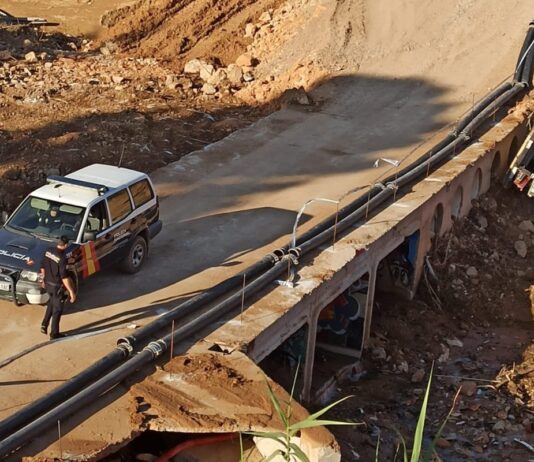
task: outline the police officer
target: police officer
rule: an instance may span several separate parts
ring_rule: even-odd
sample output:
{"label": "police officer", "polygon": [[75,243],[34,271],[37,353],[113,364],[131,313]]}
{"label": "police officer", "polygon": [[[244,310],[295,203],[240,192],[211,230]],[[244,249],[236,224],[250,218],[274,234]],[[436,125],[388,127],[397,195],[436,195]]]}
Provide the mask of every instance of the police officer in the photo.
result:
{"label": "police officer", "polygon": [[65,288],[68,293],[71,304],[76,300],[76,296],[72,282],[68,275],[66,267],[66,258],[63,251],[68,247],[69,239],[65,236],[61,236],[56,246],[50,248],[46,251],[41,264],[41,272],[43,279],[44,286],[49,296],[47,307],[41,326],[41,332],[45,334],[47,333],[48,326],[51,320],[50,340],[64,336],[64,334],[60,334],[59,329],[60,320],[64,307],[65,300],[63,296]]}

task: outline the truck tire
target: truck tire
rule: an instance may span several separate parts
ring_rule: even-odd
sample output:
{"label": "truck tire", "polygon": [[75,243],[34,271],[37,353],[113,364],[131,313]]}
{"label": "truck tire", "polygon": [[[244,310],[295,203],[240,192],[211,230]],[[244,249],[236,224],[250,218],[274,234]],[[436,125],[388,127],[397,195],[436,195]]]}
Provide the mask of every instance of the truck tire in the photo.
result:
{"label": "truck tire", "polygon": [[125,272],[130,274],[134,274],[138,272],[141,268],[146,258],[148,252],[148,248],[146,240],[141,236],[137,236],[133,241],[128,251],[128,253],[124,259],[121,264],[121,270]]}

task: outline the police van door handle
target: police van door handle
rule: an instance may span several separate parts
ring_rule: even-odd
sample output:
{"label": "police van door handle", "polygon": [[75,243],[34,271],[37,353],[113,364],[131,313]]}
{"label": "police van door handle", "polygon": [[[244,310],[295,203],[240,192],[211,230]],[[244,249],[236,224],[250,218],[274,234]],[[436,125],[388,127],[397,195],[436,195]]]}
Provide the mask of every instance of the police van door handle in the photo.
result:
{"label": "police van door handle", "polygon": [[104,238],[107,240],[110,240],[112,238],[112,234],[110,233],[106,233],[108,234],[105,234]]}

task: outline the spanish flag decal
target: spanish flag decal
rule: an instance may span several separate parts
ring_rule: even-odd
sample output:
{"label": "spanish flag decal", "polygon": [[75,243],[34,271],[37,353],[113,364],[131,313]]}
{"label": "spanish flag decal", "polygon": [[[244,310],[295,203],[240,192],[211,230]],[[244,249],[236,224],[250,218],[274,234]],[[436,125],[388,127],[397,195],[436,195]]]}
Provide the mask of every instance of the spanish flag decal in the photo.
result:
{"label": "spanish flag decal", "polygon": [[94,241],[89,242],[81,246],[82,260],[83,277],[84,279],[88,277],[96,272],[100,270],[100,264],[96,254]]}

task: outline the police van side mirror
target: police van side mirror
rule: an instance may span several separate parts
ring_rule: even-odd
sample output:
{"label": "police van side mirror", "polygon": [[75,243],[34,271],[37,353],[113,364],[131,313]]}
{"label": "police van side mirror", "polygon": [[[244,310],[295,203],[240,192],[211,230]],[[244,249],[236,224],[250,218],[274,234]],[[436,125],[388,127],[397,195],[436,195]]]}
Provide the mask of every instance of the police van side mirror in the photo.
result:
{"label": "police van side mirror", "polygon": [[83,236],[83,242],[95,241],[97,233],[94,231],[84,231]]}
{"label": "police van side mirror", "polygon": [[2,211],[0,214],[0,225],[4,225],[7,221],[9,216],[7,212],[6,211]]}

